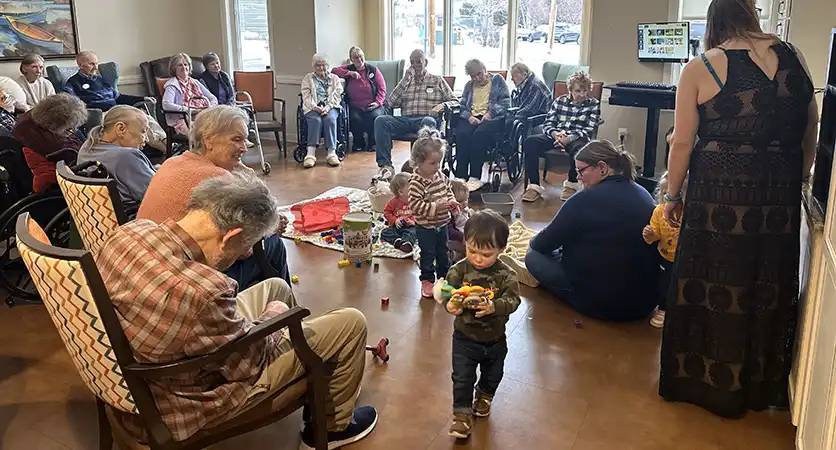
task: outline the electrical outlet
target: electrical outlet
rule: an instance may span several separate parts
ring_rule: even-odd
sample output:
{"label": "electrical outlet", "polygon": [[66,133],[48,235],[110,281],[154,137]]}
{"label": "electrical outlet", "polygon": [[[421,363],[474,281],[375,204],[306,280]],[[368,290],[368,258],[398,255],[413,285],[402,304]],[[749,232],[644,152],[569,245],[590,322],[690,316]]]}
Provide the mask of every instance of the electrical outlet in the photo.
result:
{"label": "electrical outlet", "polygon": [[629,134],[629,132],[627,128],[619,128],[618,131],[618,136],[620,140],[623,139],[625,139]]}

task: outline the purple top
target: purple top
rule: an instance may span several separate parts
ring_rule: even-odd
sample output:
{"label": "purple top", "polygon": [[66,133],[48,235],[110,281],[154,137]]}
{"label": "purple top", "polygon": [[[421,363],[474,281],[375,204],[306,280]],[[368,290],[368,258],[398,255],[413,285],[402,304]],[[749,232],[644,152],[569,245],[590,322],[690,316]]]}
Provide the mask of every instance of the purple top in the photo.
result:
{"label": "purple top", "polygon": [[[365,110],[371,102],[375,102],[379,105],[383,105],[385,101],[386,91],[385,81],[379,69],[375,68],[374,76],[371,81],[366,74],[367,66],[357,70],[360,75],[359,79],[351,78],[347,85],[346,92],[351,102],[349,106],[358,108]],[[349,66],[339,66],[332,69],[332,73],[344,79],[348,80],[350,71],[346,68]],[[377,96],[374,97],[371,84],[372,80],[377,85]]]}

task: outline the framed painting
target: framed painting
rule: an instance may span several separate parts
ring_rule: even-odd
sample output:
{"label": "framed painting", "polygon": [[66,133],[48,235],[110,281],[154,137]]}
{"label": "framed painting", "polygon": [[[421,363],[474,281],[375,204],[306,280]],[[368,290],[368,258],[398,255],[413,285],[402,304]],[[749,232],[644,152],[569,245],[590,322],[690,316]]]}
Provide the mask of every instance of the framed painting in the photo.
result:
{"label": "framed painting", "polygon": [[29,53],[37,53],[46,58],[63,58],[74,57],[78,50],[77,28],[73,0],[0,0],[0,47],[2,51],[0,61],[17,60]]}

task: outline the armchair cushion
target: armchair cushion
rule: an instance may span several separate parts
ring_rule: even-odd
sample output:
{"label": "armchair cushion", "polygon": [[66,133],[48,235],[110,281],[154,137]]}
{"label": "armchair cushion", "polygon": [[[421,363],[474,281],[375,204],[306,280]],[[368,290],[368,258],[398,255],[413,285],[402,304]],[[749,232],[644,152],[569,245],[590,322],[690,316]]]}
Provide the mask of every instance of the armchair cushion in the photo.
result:
{"label": "armchair cushion", "polygon": [[[67,80],[78,72],[78,67],[61,67],[53,65],[46,67],[47,77],[53,85],[57,93],[62,92],[67,82]],[[115,62],[107,62],[99,65],[99,71],[103,78],[112,86],[118,88],[119,73],[118,66]]]}
{"label": "armchair cushion", "polygon": [[[160,97],[162,93],[158,90],[156,78],[170,78],[169,68],[170,56],[140,63],[140,69],[145,87],[149,95],[156,97]],[[200,57],[191,56],[192,71],[191,76],[196,79],[206,70]]]}
{"label": "armchair cushion", "polygon": [[544,83],[552,91],[555,81],[566,81],[574,72],[581,71],[589,72],[589,66],[563,64],[549,61],[543,64],[542,74]]}
{"label": "armchair cushion", "polygon": [[381,72],[386,83],[387,92],[391,92],[404,75],[406,61],[402,59],[400,60],[372,61],[368,61],[368,63],[378,68]]}

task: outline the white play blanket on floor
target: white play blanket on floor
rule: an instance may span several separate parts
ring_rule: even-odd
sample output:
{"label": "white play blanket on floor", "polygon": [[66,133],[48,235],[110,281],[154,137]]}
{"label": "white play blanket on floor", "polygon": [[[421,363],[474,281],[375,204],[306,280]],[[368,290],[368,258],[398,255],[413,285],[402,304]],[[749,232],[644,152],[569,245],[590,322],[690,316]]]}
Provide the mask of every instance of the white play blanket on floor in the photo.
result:
{"label": "white play blanket on floor", "polygon": [[[303,204],[322,199],[341,197],[346,197],[349,201],[350,212],[361,211],[371,213],[374,221],[372,232],[373,239],[377,239],[385,226],[384,222],[380,221],[382,214],[373,211],[367,191],[348,187],[339,186],[331,189],[310,200],[305,200],[292,205],[287,205],[279,208],[279,212],[288,219],[288,225],[284,236],[293,239],[299,237],[301,241],[310,243],[317,246],[343,252],[343,244],[325,242],[320,232],[308,233],[298,233],[293,227],[294,216],[291,212],[291,207],[297,204]],[[403,259],[408,258],[418,259],[418,249],[417,244],[412,253],[405,253],[378,239],[373,252],[373,257],[386,257]]]}

